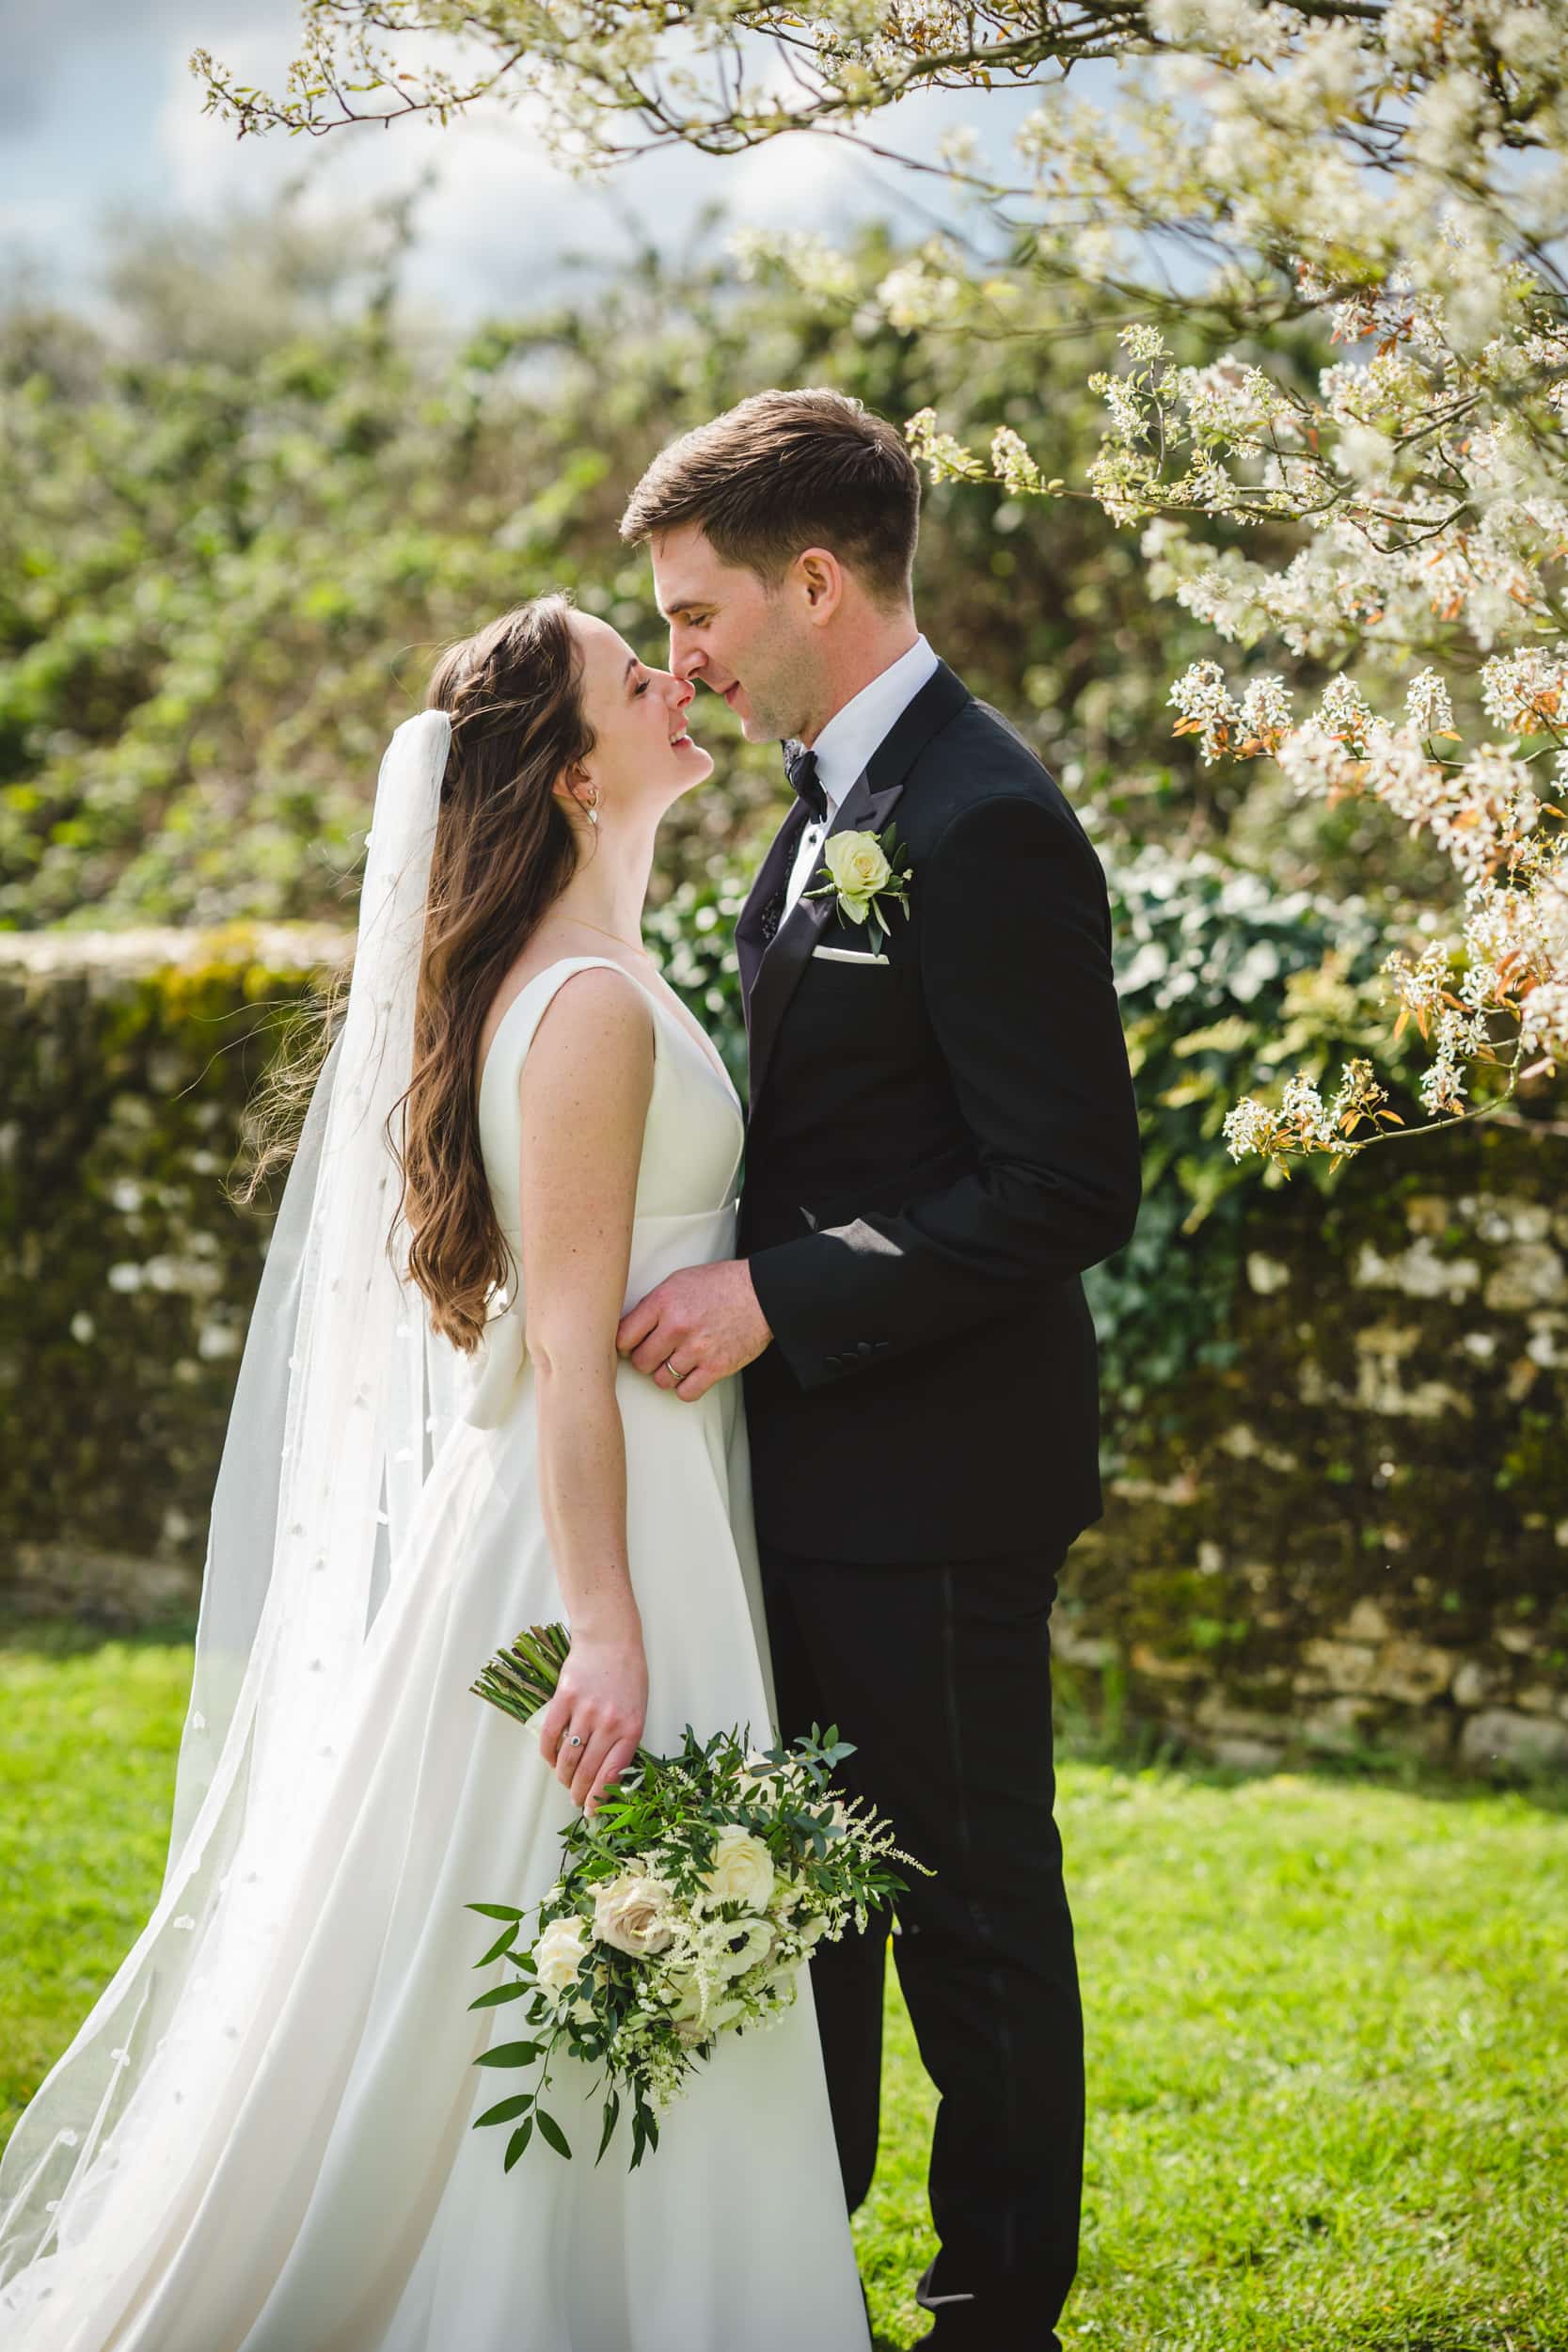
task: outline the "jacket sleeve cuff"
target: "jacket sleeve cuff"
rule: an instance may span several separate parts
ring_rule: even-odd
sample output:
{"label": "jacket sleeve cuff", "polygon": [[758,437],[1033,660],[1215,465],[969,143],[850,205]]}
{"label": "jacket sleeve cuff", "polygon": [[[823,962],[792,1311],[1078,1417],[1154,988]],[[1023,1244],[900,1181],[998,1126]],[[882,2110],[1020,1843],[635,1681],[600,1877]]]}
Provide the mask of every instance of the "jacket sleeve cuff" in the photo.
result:
{"label": "jacket sleeve cuff", "polygon": [[892,1335],[880,1327],[874,1315],[861,1318],[865,1327],[847,1337],[845,1253],[831,1231],[763,1248],[747,1259],[753,1288],[776,1347],[802,1391],[826,1387],[850,1374],[884,1361],[893,1346]]}

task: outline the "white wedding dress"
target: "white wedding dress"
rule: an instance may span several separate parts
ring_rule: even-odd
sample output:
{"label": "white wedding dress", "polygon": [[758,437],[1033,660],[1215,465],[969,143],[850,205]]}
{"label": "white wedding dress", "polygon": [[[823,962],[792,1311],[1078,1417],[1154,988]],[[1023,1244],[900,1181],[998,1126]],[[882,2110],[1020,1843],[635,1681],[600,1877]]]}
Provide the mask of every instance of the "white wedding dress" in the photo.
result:
{"label": "white wedding dress", "polygon": [[[471,2129],[475,2118],[526,2078],[473,2063],[482,2050],[518,2034],[515,2006],[470,2010],[468,2001],[509,1972],[473,1966],[495,1932],[468,1900],[535,1901],[552,1881],[572,1802],[524,1730],[469,1691],[490,1652],[526,1625],[564,1615],[538,1499],[534,1403],[518,1300],[490,1341],[474,1408],[441,1448],[420,1498],[416,1539],[370,1629],[325,1801],[298,1851],[254,1889],[253,1925],[232,1972],[211,1970],[99,2156],[91,2197],[72,2201],[69,2230],[0,2289],[3,2352],[869,2352],[808,1978],[779,2026],[727,2039],[662,2122],[660,2146],[629,2174],[626,2122],[597,2169],[599,2104],[591,2071],[568,2060],[554,2073],[548,2102],[575,2152],[566,2163],[535,2137],[510,2175],[502,2171],[505,2128]],[[625,1364],[616,1382],[626,1443],[629,1562],[645,1635],[650,1682],[645,1744],[669,1750],[686,1724],[774,1736],[738,1378],[685,1404]],[[644,990],[655,1013],[655,1076],[639,1175],[627,1304],[679,1265],[730,1256],[743,1118],[717,1056],[665,1002]],[[535,975],[502,1014],[480,1077],[480,1125],[487,1177],[519,1265],[517,1074],[542,1013],[570,974],[607,959],[574,957]]]}

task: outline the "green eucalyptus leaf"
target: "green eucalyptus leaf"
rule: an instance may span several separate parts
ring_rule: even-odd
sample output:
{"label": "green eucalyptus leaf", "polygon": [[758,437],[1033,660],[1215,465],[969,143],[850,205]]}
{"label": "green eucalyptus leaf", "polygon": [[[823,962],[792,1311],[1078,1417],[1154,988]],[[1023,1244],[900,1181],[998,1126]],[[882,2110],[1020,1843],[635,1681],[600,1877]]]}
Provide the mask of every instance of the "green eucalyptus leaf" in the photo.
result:
{"label": "green eucalyptus leaf", "polygon": [[531,2092],[510,2097],[488,2109],[475,2120],[474,2128],[511,2122],[527,2111],[533,2103],[534,2094]]}
{"label": "green eucalyptus leaf", "polygon": [[477,1968],[484,1966],[510,1951],[519,1931],[519,1922],[514,1921],[481,1958],[472,1964]]}
{"label": "green eucalyptus leaf", "polygon": [[533,1986],[521,1980],[508,1982],[483,1993],[467,2005],[470,2010],[499,2006],[520,1997],[533,1997],[537,1989]]}
{"label": "green eucalyptus leaf", "polygon": [[481,2054],[475,2060],[477,2064],[495,2067],[511,2067],[530,2065],[540,2057],[541,2045],[527,2042],[516,2042],[498,2045]]}

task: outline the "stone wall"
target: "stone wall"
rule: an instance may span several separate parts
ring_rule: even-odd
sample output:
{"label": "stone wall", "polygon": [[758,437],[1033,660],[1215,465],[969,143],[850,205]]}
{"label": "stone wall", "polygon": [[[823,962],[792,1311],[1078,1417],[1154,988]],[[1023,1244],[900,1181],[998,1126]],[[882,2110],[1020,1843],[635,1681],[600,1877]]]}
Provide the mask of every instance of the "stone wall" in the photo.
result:
{"label": "stone wall", "polygon": [[1235,1363],[1191,1378],[1109,1489],[1106,1518],[1073,1548],[1054,1624],[1068,1682],[1106,1692],[1221,1760],[1250,1765],[1333,1751],[1395,1750],[1465,1769],[1568,1770],[1568,1146],[1556,1134],[1485,1124],[1374,1152],[1344,1168],[1328,1199],[1300,1182],[1257,1199],[1243,1280],[1232,1310]]}
{"label": "stone wall", "polygon": [[[1327,1198],[1302,1181],[1256,1198],[1227,1369],[1200,1371],[1142,1413],[1107,1490],[1107,1516],[1072,1549],[1053,1622],[1062,1695],[1093,1711],[1111,1704],[1225,1761],[1247,1764],[1387,1748],[1466,1770],[1568,1770],[1568,1145],[1550,1131],[1495,1125],[1381,1150],[1346,1167]],[[218,934],[18,935],[0,941],[0,1381],[8,1439],[0,1468],[0,1616],[61,1608],[118,1624],[194,1608],[229,1398],[264,1247],[267,1216],[232,1211],[220,1188],[280,1017],[344,946],[340,934],[235,928]]]}

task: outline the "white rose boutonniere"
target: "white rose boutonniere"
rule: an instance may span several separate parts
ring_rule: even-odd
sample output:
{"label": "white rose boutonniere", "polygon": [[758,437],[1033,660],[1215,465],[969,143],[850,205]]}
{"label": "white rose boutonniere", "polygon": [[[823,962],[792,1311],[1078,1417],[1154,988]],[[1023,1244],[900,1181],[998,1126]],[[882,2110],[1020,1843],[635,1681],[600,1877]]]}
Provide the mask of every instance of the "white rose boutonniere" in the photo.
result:
{"label": "white rose boutonniere", "polygon": [[897,841],[895,828],[891,824],[880,836],[865,832],[847,831],[830,836],[824,847],[823,871],[828,879],[820,888],[803,894],[813,898],[836,893],[840,914],[857,925],[869,925],[873,953],[879,951],[888,934],[881,901],[889,898],[901,905],[907,920],[911,910],[903,884],[912,878],[912,869],[899,865],[907,853]]}

